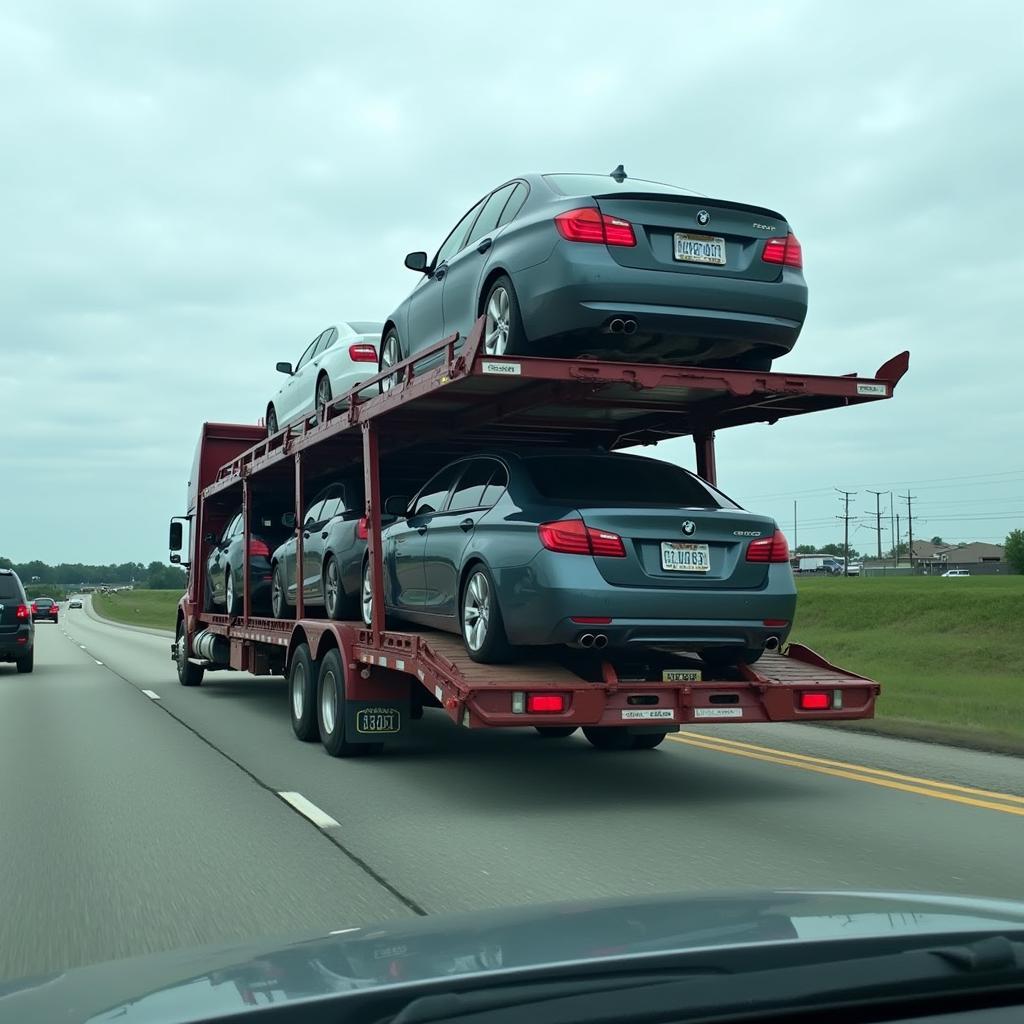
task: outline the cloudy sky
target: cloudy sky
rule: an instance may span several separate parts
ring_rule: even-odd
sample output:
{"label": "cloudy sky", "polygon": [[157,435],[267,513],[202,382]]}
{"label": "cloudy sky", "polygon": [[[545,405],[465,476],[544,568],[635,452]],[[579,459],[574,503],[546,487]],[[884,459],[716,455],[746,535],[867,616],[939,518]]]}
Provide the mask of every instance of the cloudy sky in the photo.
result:
{"label": "cloudy sky", "polygon": [[[997,540],[1024,521],[1024,342],[1020,314],[1024,275],[1024,5],[1007,3],[696,3],[686,0],[569,3],[377,2],[7,1],[0,10],[0,553],[16,560],[115,562],[166,557],[166,521],[182,510],[194,443],[202,420],[256,422],[279,381],[274,362],[297,357],[307,341],[337,319],[383,319],[415,282],[401,261],[409,249],[434,249],[461,213],[493,184],[528,170],[627,171],[784,211],[803,243],[812,307],[798,347],[779,367],[822,373],[872,372],[895,352],[911,349],[911,370],[892,401],[720,436],[720,484],[748,507],[774,513],[792,534],[793,500],[798,501],[800,543],[839,538],[837,487],[858,491],[851,513],[875,507],[869,488],[917,494],[915,535]],[[690,446],[675,444],[664,453],[692,465]],[[861,525],[851,540],[863,548],[874,536]]]}

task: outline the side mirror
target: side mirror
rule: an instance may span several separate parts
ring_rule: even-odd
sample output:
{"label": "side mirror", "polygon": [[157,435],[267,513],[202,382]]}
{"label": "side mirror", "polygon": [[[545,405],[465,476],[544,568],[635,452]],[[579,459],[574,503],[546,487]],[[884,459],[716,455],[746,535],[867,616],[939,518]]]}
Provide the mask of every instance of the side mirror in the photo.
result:
{"label": "side mirror", "polygon": [[215,534],[209,533],[203,536],[203,542],[206,544],[211,545],[215,544],[217,539]]}
{"label": "side mirror", "polygon": [[281,361],[276,363],[276,371],[289,375],[292,375],[294,371],[291,363],[286,361]]}
{"label": "side mirror", "polygon": [[169,550],[173,552],[181,551],[183,538],[182,522],[173,520],[170,524],[169,535]]}
{"label": "side mirror", "polygon": [[297,520],[294,512],[287,512],[281,515],[281,525],[286,528],[291,529],[295,529]]}
{"label": "side mirror", "polygon": [[407,518],[407,513],[410,500],[408,496],[393,496],[386,499],[384,505],[384,514],[394,516],[398,518]]}
{"label": "side mirror", "polygon": [[180,554],[176,553],[172,553],[169,558],[170,563],[175,564],[181,564],[181,558]]}
{"label": "side mirror", "polygon": [[404,262],[406,268],[422,273],[427,273],[429,262],[427,252],[417,251],[406,255]]}

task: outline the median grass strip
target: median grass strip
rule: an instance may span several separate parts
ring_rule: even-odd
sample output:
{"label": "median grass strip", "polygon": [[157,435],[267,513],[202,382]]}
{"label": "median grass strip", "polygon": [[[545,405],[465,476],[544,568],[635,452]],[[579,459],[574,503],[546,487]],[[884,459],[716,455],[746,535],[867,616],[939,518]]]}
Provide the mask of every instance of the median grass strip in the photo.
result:
{"label": "median grass strip", "polygon": [[171,590],[136,590],[120,591],[106,594],[97,592],[92,595],[92,606],[100,616],[116,622],[173,631],[175,627],[177,604],[182,594]]}
{"label": "median grass strip", "polygon": [[852,578],[799,580],[798,610],[791,638],[815,649],[836,664],[881,682],[882,692],[874,722],[863,726],[884,732],[1000,750],[1024,753],[1024,662],[1021,649],[1024,630],[1024,575],[960,578]]}

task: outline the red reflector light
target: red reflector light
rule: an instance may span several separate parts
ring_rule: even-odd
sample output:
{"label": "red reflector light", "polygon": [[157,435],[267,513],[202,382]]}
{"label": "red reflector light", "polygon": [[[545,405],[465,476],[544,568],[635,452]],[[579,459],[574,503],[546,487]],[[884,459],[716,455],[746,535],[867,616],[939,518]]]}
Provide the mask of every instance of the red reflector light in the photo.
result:
{"label": "red reflector light", "polygon": [[770,563],[777,563],[788,562],[790,557],[787,539],[781,530],[776,529],[773,536],[755,539],[749,543],[746,556],[747,562]]}
{"label": "red reflector light", "polygon": [[800,694],[800,708],[804,710],[824,710],[829,709],[831,705],[830,694],[823,692],[805,691]]}
{"label": "red reflector light", "polygon": [[550,550],[563,553],[584,554],[609,557],[625,557],[625,547],[620,536],[611,532],[587,527],[586,523],[581,519],[572,519],[540,524],[538,528],[539,537],[544,547]]}
{"label": "red reflector light", "polygon": [[578,624],[605,625],[612,623],[612,618],[603,616],[572,616],[571,621]]}
{"label": "red reflector light", "polygon": [[258,556],[269,557],[270,550],[266,542],[258,538],[250,538],[249,545],[249,551],[250,557]]}
{"label": "red reflector light", "polygon": [[34,604],[31,610],[27,605],[17,605],[15,612],[15,619],[29,619],[36,606]]}
{"label": "red reflector light", "polygon": [[559,713],[565,710],[566,699],[564,694],[527,694],[527,713]]}
{"label": "red reflector light", "polygon": [[762,261],[767,263],[783,265],[801,269],[803,265],[802,254],[802,248],[794,233],[789,233],[786,238],[771,238],[766,241],[762,254]]}
{"label": "red reflector light", "polygon": [[560,234],[567,240],[630,247],[636,246],[636,239],[631,223],[620,218],[603,215],[596,208],[589,207],[559,213],[555,218],[555,225]]}
{"label": "red reflector light", "polygon": [[356,535],[359,540],[368,540],[368,517],[361,517],[358,521]]}
{"label": "red reflector light", "polygon": [[362,343],[350,345],[348,350],[350,359],[355,362],[371,362],[376,364],[378,360],[377,351],[375,346],[371,344]]}
{"label": "red reflector light", "polygon": [[767,627],[774,627],[779,628],[789,626],[789,621],[781,619],[764,619],[762,624]]}

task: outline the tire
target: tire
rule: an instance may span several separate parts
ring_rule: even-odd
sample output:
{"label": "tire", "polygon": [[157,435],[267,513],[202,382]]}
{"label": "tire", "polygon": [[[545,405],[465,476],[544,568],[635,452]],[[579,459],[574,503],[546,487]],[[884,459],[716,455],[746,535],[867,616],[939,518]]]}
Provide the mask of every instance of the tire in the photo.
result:
{"label": "tire", "polygon": [[383,743],[353,743],[348,741],[345,733],[346,707],[344,666],[338,651],[334,649],[328,652],[321,661],[317,689],[316,710],[321,742],[328,754],[335,757],[348,757],[377,753],[383,749]]}
{"label": "tire", "polygon": [[[400,338],[396,329],[391,327],[385,335],[381,345],[378,361],[378,373],[384,372],[388,367],[404,359],[404,354]],[[394,375],[379,382],[379,392],[384,393],[403,381],[404,373],[400,371]]]}
{"label": "tire", "polygon": [[520,308],[511,280],[503,275],[493,281],[483,304],[483,312],[486,318],[484,330],[484,352],[487,356],[499,358],[508,355],[522,354],[525,343],[525,335]]}
{"label": "tire", "polygon": [[210,578],[208,564],[205,568],[203,586],[203,610],[207,612],[214,612],[215,608],[212,591],[210,584]]}
{"label": "tire", "polygon": [[545,727],[536,725],[535,729],[542,738],[549,739],[556,739],[565,738],[572,735],[577,731],[577,727],[573,726],[553,726]]}
{"label": "tire", "polygon": [[286,586],[283,569],[280,563],[274,565],[271,590],[271,613],[273,618],[282,620],[294,618],[294,612],[287,602],[286,593]]}
{"label": "tire", "polygon": [[764,653],[763,649],[739,648],[709,648],[701,651],[701,658],[709,668],[716,669],[733,668],[740,664],[752,665],[759,660]]}
{"label": "tire", "polygon": [[332,401],[333,397],[330,379],[326,373],[322,373],[317,380],[314,398],[314,403],[317,421],[321,423],[326,421],[326,406]]}
{"label": "tire", "polygon": [[346,594],[341,578],[341,574],[337,559],[331,554],[324,564],[322,579],[322,587],[324,598],[325,613],[329,619],[337,621],[356,619],[360,614],[360,610],[356,608],[357,600],[352,596]]}
{"label": "tire", "polygon": [[273,436],[279,432],[279,426],[275,408],[272,404],[268,406],[266,421],[268,436]]}
{"label": "tire", "polygon": [[34,664],[34,646],[28,654],[16,660],[16,669],[19,674],[28,674],[33,672]]}
{"label": "tire", "polygon": [[188,660],[188,645],[186,640],[184,620],[179,620],[176,633],[177,654],[176,663],[178,679],[181,686],[192,687],[201,685],[204,675],[204,668],[193,664]]}
{"label": "tire", "polygon": [[459,607],[460,612],[459,619],[462,637],[468,654],[473,661],[485,664],[499,664],[511,659],[512,649],[507,640],[495,585],[488,569],[481,562],[472,567],[463,584]]}
{"label": "tire", "polygon": [[232,570],[229,566],[225,574],[225,602],[228,616],[237,616],[242,614],[243,608],[243,600],[242,596],[236,592],[234,581],[234,574]]}
{"label": "tire", "polygon": [[626,750],[632,748],[635,737],[629,734],[625,728],[619,727],[609,727],[583,727],[583,731],[586,738],[595,748],[602,750]]}
{"label": "tire", "polygon": [[317,709],[317,691],[319,664],[312,659],[308,645],[304,643],[297,646],[293,654],[289,668],[288,678],[290,714],[293,731],[296,737],[304,743],[320,740],[319,723]]}
{"label": "tire", "polygon": [[654,749],[662,743],[667,735],[667,733],[647,733],[632,736],[631,748],[635,750],[647,750]]}

